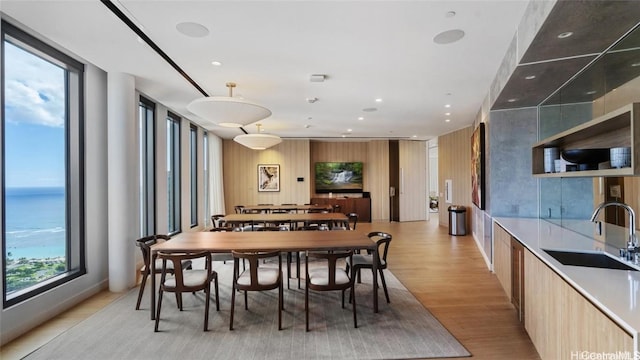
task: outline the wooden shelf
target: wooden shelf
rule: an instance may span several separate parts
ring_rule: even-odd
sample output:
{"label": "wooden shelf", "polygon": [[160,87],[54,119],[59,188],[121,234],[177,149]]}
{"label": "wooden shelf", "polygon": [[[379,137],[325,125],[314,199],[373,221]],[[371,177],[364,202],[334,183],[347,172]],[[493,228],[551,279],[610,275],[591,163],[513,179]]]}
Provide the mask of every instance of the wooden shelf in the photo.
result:
{"label": "wooden shelf", "polygon": [[[625,176],[640,175],[640,103],[632,103],[621,108],[536,143],[532,149],[532,174],[536,177],[584,177],[607,176]],[[556,147],[560,149],[579,149],[598,148],[631,147],[631,167],[623,168],[616,168],[582,171],[576,171],[557,173],[544,173],[544,149],[548,147]]]}

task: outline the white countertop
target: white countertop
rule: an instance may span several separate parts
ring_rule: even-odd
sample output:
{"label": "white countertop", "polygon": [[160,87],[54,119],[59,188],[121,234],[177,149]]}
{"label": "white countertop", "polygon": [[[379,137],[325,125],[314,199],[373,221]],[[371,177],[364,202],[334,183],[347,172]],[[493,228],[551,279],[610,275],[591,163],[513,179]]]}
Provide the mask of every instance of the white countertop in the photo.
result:
{"label": "white countertop", "polygon": [[[606,245],[602,242],[543,220],[527,218],[504,218],[500,217],[493,219],[521,242],[528,249],[557,273],[578,291],[623,328],[633,335],[637,343],[640,339],[640,271],[621,270],[563,265],[541,249],[591,251],[606,251],[616,256],[617,249]],[[584,220],[584,226],[594,228],[594,224]]]}

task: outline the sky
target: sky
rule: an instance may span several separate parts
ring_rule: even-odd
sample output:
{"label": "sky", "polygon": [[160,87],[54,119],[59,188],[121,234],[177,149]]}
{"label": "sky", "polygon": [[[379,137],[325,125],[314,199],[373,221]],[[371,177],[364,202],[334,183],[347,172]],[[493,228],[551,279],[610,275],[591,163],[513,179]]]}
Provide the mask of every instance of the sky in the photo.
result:
{"label": "sky", "polygon": [[64,79],[65,73],[63,69],[8,42],[5,42],[5,173],[6,187],[54,187],[65,186],[65,145],[64,116],[65,92]]}

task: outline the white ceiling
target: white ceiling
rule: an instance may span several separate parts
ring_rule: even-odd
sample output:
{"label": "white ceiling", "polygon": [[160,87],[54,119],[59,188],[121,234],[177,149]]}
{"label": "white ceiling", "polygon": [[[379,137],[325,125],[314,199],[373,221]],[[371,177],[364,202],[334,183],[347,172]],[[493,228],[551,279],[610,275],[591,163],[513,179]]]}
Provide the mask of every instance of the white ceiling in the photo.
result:
{"label": "white ceiling", "polygon": [[[234,94],[269,108],[273,115],[260,122],[266,131],[287,138],[339,138],[351,128],[350,138],[406,138],[429,139],[472,124],[479,110],[527,5],[527,1],[252,1],[171,1],[122,0],[114,2],[137,26],[211,96],[224,96],[228,94],[225,82],[237,82]],[[223,128],[190,113],[185,105],[202,95],[104,5],[97,1],[3,1],[0,10],[6,15],[106,71],[131,73],[136,77],[136,86],[141,92],[224,138],[230,138],[241,133],[240,129]],[[176,24],[195,21],[210,30],[208,36],[196,38],[186,36],[176,30]],[[433,38],[440,32],[460,28],[466,34],[459,42],[443,45],[434,43]],[[310,82],[310,74],[327,74],[327,81],[320,83]],[[248,132],[256,132],[256,126],[244,126]],[[215,60],[224,64],[218,68],[210,64]],[[376,112],[363,112],[363,108],[378,108]],[[311,104],[305,100],[317,96],[318,101]],[[456,16],[446,15],[453,10]]]}

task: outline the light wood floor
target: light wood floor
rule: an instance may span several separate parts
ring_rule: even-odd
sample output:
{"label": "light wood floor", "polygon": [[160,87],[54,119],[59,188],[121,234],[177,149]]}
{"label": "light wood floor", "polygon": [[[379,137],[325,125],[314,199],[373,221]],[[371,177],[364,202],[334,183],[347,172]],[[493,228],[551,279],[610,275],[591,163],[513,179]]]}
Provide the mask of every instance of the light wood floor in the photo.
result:
{"label": "light wood floor", "polygon": [[[523,327],[517,320],[515,310],[500,286],[495,275],[488,270],[472,236],[449,236],[446,228],[437,226],[437,217],[432,216],[433,221],[425,222],[393,223],[383,222],[358,224],[358,230],[386,231],[393,235],[388,257],[389,269],[416,297],[472,354],[474,359],[540,359]],[[20,359],[40,346],[118,298],[121,294],[103,292],[8,344],[0,350],[0,359]],[[381,309],[387,306],[381,291]],[[389,295],[393,304],[393,292]]]}

